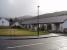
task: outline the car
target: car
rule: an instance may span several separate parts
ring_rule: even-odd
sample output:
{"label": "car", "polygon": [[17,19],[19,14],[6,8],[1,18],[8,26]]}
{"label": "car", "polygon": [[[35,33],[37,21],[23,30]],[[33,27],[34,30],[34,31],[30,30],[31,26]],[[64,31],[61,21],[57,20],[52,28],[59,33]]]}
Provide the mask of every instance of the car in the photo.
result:
{"label": "car", "polygon": [[64,28],[64,32],[67,33],[67,28]]}

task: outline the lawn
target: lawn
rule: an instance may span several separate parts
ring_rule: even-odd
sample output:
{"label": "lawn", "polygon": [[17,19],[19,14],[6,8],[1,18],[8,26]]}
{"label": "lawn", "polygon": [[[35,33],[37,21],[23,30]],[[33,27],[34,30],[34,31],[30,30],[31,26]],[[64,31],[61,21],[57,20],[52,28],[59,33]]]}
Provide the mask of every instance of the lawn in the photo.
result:
{"label": "lawn", "polygon": [[[0,35],[3,36],[3,35],[6,36],[36,36],[37,34],[37,32],[28,30],[22,29],[0,29]],[[40,36],[41,35],[47,34],[47,32],[39,32]]]}

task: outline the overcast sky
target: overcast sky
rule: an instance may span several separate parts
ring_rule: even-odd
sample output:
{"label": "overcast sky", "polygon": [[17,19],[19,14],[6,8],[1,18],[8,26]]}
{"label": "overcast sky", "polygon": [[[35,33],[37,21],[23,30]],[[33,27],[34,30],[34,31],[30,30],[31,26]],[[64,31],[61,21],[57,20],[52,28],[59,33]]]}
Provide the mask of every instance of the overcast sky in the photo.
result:
{"label": "overcast sky", "polygon": [[39,3],[40,7],[40,14],[50,13],[58,11],[67,11],[67,0],[0,0],[0,16],[3,17],[13,17],[17,16],[18,17],[19,16],[30,15],[34,16],[37,15],[37,6]]}

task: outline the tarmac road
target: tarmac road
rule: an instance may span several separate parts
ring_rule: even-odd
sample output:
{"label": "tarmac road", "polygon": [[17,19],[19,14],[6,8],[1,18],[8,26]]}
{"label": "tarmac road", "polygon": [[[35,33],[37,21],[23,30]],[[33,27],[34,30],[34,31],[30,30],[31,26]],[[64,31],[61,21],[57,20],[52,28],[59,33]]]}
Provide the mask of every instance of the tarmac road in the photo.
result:
{"label": "tarmac road", "polygon": [[0,40],[0,50],[67,50],[67,36],[59,36],[57,37],[53,37],[47,38],[35,39],[21,40]]}

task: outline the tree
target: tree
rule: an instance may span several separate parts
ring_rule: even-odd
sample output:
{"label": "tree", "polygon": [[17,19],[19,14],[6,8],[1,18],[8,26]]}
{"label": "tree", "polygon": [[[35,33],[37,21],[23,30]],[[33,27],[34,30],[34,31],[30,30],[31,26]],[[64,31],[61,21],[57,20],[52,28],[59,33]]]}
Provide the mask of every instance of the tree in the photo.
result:
{"label": "tree", "polygon": [[10,26],[11,26],[13,22],[12,18],[10,18],[9,23],[10,21]]}

